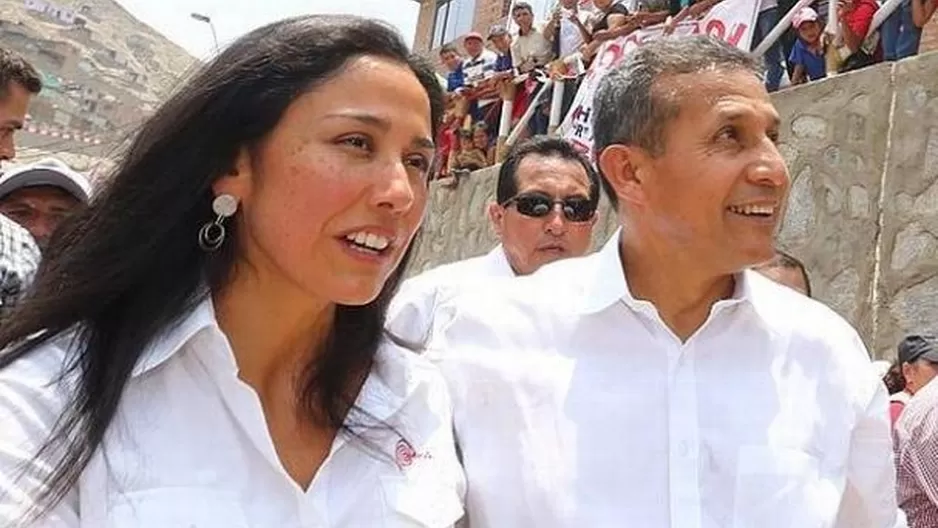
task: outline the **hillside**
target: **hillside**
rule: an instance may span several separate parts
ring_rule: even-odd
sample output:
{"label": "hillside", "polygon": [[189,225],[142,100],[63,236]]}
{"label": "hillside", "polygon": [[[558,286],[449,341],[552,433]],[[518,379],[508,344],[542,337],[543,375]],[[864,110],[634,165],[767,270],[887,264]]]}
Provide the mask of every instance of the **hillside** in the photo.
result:
{"label": "hillside", "polygon": [[[0,19],[24,26],[27,31],[42,39],[68,42],[78,47],[83,57],[93,60],[100,69],[118,68],[126,73],[136,74],[147,81],[141,83],[145,93],[140,93],[140,99],[152,101],[163,99],[176,85],[180,77],[194,65],[196,60],[182,48],[170,41],[148,25],[137,19],[114,0],[31,0],[33,4],[48,3],[72,10],[85,21],[86,31],[66,30],[65,25],[47,16],[40,16],[26,8],[27,0],[0,0]],[[120,63],[110,64],[101,58],[101,49],[116,58]]]}

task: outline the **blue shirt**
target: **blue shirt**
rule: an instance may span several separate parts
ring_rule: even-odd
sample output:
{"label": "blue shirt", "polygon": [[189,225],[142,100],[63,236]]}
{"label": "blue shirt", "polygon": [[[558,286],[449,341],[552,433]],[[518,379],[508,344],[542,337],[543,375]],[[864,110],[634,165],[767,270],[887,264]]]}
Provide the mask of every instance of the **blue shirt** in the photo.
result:
{"label": "blue shirt", "polygon": [[512,58],[510,54],[506,54],[504,55],[499,55],[495,63],[494,70],[497,72],[502,72],[511,70],[513,66],[512,62]]}
{"label": "blue shirt", "polygon": [[461,66],[447,74],[447,91],[451,92],[463,87],[464,83],[464,72]]}
{"label": "blue shirt", "polygon": [[805,43],[799,37],[795,42],[789,57],[789,63],[792,65],[802,65],[809,80],[818,80],[826,77],[826,71],[825,58],[823,53],[818,55],[811,51]]}

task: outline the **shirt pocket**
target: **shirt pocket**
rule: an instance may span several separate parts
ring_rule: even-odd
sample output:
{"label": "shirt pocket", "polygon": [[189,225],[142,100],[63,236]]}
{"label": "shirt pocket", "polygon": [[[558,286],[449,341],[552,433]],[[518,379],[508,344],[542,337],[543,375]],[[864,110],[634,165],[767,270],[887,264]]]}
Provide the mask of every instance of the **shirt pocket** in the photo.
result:
{"label": "shirt pocket", "polygon": [[158,488],[124,493],[113,496],[107,512],[107,528],[248,528],[247,519],[236,495],[196,488]]}
{"label": "shirt pocket", "polygon": [[381,478],[381,485],[387,512],[384,527],[389,528],[449,528],[464,516],[463,502],[454,485],[450,486],[438,481],[412,479],[402,476],[389,476]]}
{"label": "shirt pocket", "polygon": [[738,453],[733,516],[735,528],[813,528],[827,526],[825,519],[832,506],[836,511],[836,504],[827,504],[831,497],[820,488],[819,459],[801,450],[789,448],[764,446],[743,446]]}

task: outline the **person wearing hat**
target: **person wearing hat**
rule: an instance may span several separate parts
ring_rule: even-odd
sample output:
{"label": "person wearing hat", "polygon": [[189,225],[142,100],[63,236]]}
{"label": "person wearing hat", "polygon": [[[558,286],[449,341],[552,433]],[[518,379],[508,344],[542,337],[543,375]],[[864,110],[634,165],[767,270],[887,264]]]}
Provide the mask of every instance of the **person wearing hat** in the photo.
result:
{"label": "person wearing hat", "polygon": [[493,76],[498,55],[486,48],[481,34],[473,31],[465,35],[463,39],[463,47],[468,57],[463,61],[462,69],[464,73],[464,84],[470,91],[469,95],[470,99],[474,99],[470,105],[469,110],[474,122],[484,119],[489,110],[491,105],[497,101],[497,92],[493,85],[484,82]]}
{"label": "person wearing hat", "polygon": [[789,63],[793,68],[791,83],[795,85],[821,79],[826,77],[825,53],[825,46],[824,37],[818,14],[815,10],[809,7],[804,7],[797,12],[791,21],[797,37],[789,56]]}
{"label": "person wearing hat", "polygon": [[495,25],[490,28],[488,35],[488,40],[497,53],[497,58],[493,70],[497,73],[511,72],[513,65],[511,53],[512,37],[509,31],[503,25]]}
{"label": "person wearing hat", "polygon": [[934,335],[913,335],[905,338],[898,347],[899,360],[906,382],[906,388],[912,395],[897,422],[894,431],[895,460],[897,468],[897,496],[899,505],[906,515],[910,528],[932,528],[938,525],[938,382],[934,381],[938,373],[938,338]]}
{"label": "person wearing hat", "polygon": [[0,176],[0,213],[10,218],[30,232],[41,250],[45,248],[50,238],[63,220],[78,209],[87,205],[91,195],[91,185],[85,176],[73,170],[60,160],[53,158],[47,158],[37,162],[16,167]]}

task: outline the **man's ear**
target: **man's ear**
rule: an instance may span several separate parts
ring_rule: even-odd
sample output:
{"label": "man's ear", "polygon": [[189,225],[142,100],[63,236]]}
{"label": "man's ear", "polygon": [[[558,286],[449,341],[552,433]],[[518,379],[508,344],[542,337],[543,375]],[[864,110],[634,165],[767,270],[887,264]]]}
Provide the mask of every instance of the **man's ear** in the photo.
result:
{"label": "man's ear", "polygon": [[643,204],[646,200],[644,180],[650,167],[650,157],[639,147],[618,144],[614,144],[603,149],[598,158],[598,166],[603,176],[609,183],[618,198],[619,203]]}
{"label": "man's ear", "polygon": [[495,202],[493,202],[488,205],[488,214],[489,220],[496,235],[500,239],[501,239],[505,214],[505,209],[500,205]]}

